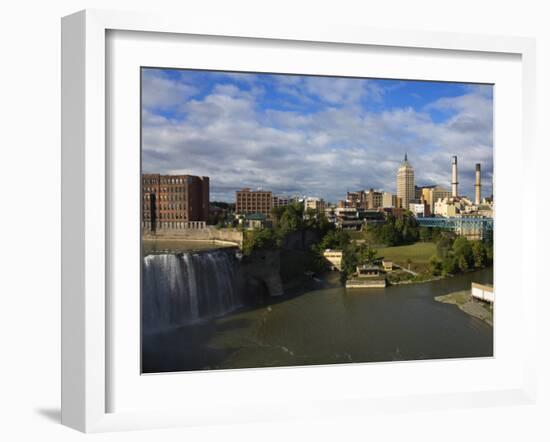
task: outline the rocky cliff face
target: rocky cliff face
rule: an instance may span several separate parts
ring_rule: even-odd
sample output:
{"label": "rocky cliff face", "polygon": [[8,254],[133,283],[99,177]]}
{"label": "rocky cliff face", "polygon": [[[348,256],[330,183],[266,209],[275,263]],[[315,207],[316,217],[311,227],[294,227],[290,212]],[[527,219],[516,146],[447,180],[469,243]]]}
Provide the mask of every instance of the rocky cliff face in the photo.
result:
{"label": "rocky cliff face", "polygon": [[[286,277],[285,284],[296,277],[295,272],[288,272],[289,265],[293,267],[297,260],[306,259],[312,245],[319,241],[319,236],[317,232],[313,231],[301,231],[289,234],[283,239],[281,250],[254,250],[251,255],[243,258],[240,268],[240,276],[241,286],[246,298],[253,302],[264,296],[280,296],[284,294],[283,283],[281,273],[281,256],[285,256],[288,259],[293,258],[286,265]],[[301,265],[295,266],[298,274],[302,276],[304,271]]]}
{"label": "rocky cliff face", "polygon": [[280,252],[277,250],[254,250],[250,256],[243,258],[239,271],[239,275],[240,283],[247,299],[253,299],[263,295],[266,295],[274,297],[283,295],[283,286],[280,274]]}
{"label": "rocky cliff face", "polygon": [[312,230],[305,230],[303,231],[295,232],[287,235],[284,239],[282,243],[282,248],[289,250],[310,250],[311,246],[319,241],[319,237],[318,233]]}

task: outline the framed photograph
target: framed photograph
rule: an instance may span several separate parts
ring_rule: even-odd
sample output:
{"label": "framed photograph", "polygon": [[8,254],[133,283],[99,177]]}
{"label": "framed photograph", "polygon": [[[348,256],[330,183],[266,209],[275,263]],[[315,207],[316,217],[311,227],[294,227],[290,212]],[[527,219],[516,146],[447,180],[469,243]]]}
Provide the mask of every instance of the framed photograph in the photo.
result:
{"label": "framed photograph", "polygon": [[63,134],[62,423],[85,432],[289,418],[364,415],[382,409],[388,412],[414,408],[455,408],[531,402],[534,396],[534,281],[526,275],[536,242],[516,206],[501,201],[536,202],[536,189],[525,190],[524,180],[533,159],[534,43],[530,39],[341,28],[268,28],[232,23],[222,27],[205,22],[104,11],[85,11],[63,18]]}

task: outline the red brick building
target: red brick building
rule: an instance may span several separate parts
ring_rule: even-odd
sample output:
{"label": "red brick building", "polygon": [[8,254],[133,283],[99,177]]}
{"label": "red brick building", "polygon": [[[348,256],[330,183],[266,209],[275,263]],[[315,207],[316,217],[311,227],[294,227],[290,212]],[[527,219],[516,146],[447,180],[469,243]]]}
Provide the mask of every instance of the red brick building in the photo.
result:
{"label": "red brick building", "polygon": [[265,215],[267,219],[271,219],[271,210],[273,207],[273,196],[271,191],[256,190],[256,191],[251,190],[248,188],[236,191],[236,206],[235,210],[237,214],[243,215],[257,213]]}
{"label": "red brick building", "polygon": [[200,228],[205,226],[209,212],[209,177],[203,177],[188,175],[176,175],[142,174],[142,227],[144,231],[156,231],[160,229],[171,229]]}

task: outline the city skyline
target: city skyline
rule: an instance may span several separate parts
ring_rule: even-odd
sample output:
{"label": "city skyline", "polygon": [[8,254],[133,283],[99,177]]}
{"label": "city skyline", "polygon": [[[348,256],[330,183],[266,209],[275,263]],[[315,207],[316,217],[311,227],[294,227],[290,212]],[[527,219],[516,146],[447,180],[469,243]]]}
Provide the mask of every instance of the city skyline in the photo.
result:
{"label": "city skyline", "polygon": [[315,196],[334,202],[344,198],[345,192],[372,188],[396,193],[395,176],[406,152],[414,170],[416,185],[440,185],[450,189],[452,156],[457,155],[459,160],[459,194],[474,199],[475,163],[481,163],[482,198],[492,195],[493,150],[492,145],[492,86],[437,82],[361,79],[284,75],[153,69],[142,70],[142,169],[144,173],[207,175],[211,177],[211,200],[234,202],[236,190],[246,187],[270,190],[276,195],[302,195]]}

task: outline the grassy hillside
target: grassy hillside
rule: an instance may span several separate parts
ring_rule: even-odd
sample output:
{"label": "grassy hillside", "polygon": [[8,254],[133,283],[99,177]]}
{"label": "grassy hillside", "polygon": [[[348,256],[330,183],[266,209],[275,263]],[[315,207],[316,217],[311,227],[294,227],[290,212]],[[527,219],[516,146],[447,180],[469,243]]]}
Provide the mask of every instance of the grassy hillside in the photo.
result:
{"label": "grassy hillside", "polygon": [[378,248],[378,256],[382,257],[404,267],[408,267],[408,261],[411,260],[411,270],[419,272],[426,271],[430,257],[436,254],[436,244],[429,242],[419,242],[409,245]]}

